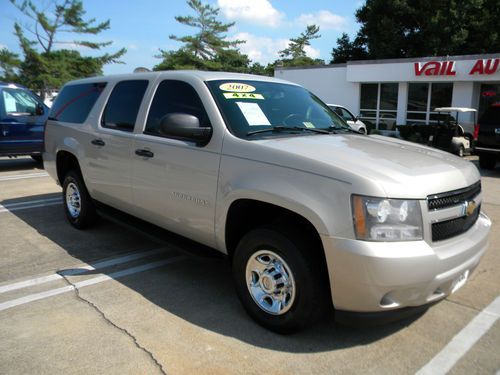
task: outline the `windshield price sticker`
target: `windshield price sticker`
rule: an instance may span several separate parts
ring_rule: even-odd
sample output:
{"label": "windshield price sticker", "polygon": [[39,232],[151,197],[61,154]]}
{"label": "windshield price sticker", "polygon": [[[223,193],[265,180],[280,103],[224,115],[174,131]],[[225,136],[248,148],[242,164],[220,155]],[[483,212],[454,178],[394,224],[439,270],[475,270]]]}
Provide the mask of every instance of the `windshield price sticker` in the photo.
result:
{"label": "windshield price sticker", "polygon": [[244,93],[253,92],[257,89],[256,88],[250,85],[242,83],[226,83],[219,86],[220,90],[225,91],[240,93]]}
{"label": "windshield price sticker", "polygon": [[223,94],[226,99],[251,99],[264,100],[264,99],[263,95],[255,93],[225,93]]}
{"label": "windshield price sticker", "polygon": [[271,125],[268,119],[260,107],[258,103],[240,102],[236,102],[241,111],[249,125],[250,126],[269,126]]}
{"label": "windshield price sticker", "polygon": [[310,122],[303,122],[303,125],[307,128],[315,128],[314,124]]}

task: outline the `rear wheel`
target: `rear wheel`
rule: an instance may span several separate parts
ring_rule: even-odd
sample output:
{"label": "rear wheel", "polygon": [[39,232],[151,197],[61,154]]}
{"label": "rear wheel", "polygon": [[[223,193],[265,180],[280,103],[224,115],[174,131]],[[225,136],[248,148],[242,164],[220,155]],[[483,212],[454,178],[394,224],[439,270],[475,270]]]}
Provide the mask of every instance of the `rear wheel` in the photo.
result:
{"label": "rear wheel", "polygon": [[465,149],[463,145],[460,145],[457,151],[457,155],[460,157],[464,157],[465,153]]}
{"label": "rear wheel", "polygon": [[323,281],[322,273],[318,268],[318,259],[315,258],[316,252],[312,250],[304,237],[299,235],[297,231],[288,231],[278,227],[262,227],[251,231],[242,238],[236,249],[233,260],[233,274],[238,295],[244,307],[250,316],[261,325],[273,331],[280,333],[292,333],[314,322],[324,312],[328,295],[324,292],[328,289]]}
{"label": "rear wheel", "polygon": [[72,170],[70,170],[66,175],[63,182],[63,197],[65,212],[69,222],[75,227],[79,229],[83,229],[89,227],[95,223],[97,219],[97,214],[92,200],[88,192],[80,174]]}
{"label": "rear wheel", "polygon": [[479,157],[479,164],[481,168],[490,170],[495,168],[496,161],[496,157],[495,155],[485,154],[480,154]]}

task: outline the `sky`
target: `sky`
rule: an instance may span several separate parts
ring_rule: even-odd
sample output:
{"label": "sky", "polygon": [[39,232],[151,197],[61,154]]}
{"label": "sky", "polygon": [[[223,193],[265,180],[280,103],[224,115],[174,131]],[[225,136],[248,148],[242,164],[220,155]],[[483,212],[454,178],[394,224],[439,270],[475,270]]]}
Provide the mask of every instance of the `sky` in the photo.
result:
{"label": "sky", "polygon": [[[312,41],[306,51],[309,57],[323,59],[328,63],[331,58],[331,50],[336,44],[336,40],[344,31],[353,37],[359,28],[354,16],[355,10],[363,4],[363,0],[344,1],[338,0],[205,0],[202,1],[220,9],[218,20],[226,23],[235,22],[234,26],[227,32],[227,39],[247,40],[245,44],[240,45],[241,52],[246,53],[253,62],[258,62],[264,65],[277,59],[279,50],[286,48],[290,38],[298,37],[308,24],[320,25],[321,38]],[[123,64],[109,64],[104,67],[104,74],[114,74],[129,73],[139,66],[150,69],[162,60],[154,56],[159,54],[159,50],[177,50],[182,44],[169,39],[170,35],[184,36],[194,34],[196,29],[178,23],[173,17],[195,15],[184,0],[157,0],[123,1],[115,0],[83,0],[83,5],[86,12],[86,19],[95,18],[98,23],[110,19],[111,28],[95,36],[68,34],[61,34],[61,40],[87,40],[100,42],[113,41],[111,46],[100,51],[113,53],[123,47],[127,48],[127,54],[122,58]],[[7,0],[0,0],[0,48],[6,47],[13,52],[20,53],[18,40],[13,34],[15,21],[27,26],[31,22]],[[75,46],[82,55],[94,56],[99,54],[87,48]],[[37,5],[47,6],[51,1],[46,0],[32,0]],[[68,44],[59,46],[68,48]]]}

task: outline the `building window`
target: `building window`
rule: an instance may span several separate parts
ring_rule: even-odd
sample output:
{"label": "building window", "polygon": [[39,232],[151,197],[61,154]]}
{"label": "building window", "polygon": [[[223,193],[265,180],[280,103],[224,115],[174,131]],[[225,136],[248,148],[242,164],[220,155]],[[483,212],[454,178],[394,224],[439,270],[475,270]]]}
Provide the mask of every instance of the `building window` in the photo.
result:
{"label": "building window", "polygon": [[440,107],[446,107],[451,106],[453,87],[453,83],[409,83],[408,91],[407,120],[408,123],[423,123],[427,124],[437,122],[437,114],[433,109]]}
{"label": "building window", "polygon": [[370,122],[379,129],[386,130],[395,130],[397,110],[398,90],[398,83],[379,83],[377,84],[361,84],[360,118],[364,121]]}

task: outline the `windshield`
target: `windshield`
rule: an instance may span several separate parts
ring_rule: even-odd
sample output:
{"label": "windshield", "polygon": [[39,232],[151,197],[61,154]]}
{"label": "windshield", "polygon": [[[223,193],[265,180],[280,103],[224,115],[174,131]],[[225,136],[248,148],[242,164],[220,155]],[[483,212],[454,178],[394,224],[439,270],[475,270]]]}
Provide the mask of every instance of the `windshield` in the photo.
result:
{"label": "windshield", "polygon": [[[254,81],[215,80],[207,83],[216,101],[231,132],[238,137],[247,139],[253,138],[257,135],[269,137],[274,137],[293,134],[316,134],[334,130],[349,131],[350,129],[346,122],[330,109],[314,95],[300,86],[272,82]],[[308,129],[313,131],[305,133]]]}

